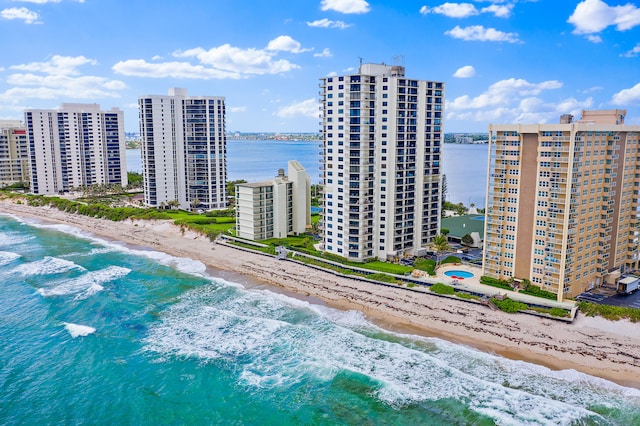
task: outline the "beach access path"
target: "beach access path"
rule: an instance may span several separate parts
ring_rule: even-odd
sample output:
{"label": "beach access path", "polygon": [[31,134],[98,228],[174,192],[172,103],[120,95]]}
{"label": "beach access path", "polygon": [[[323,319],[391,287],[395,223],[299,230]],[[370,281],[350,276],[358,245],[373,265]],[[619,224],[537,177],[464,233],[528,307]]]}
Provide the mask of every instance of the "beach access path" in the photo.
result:
{"label": "beach access path", "polygon": [[611,321],[579,315],[572,324],[521,314],[509,314],[482,306],[422,293],[412,292],[399,287],[382,286],[311,268],[301,264],[265,255],[243,251],[226,245],[214,243],[204,236],[189,230],[184,230],[168,221],[127,220],[115,223],[111,221],[66,213],[50,207],[36,207],[4,198],[0,203],[0,212],[27,219],[66,224],[110,240],[161,251],[175,256],[199,260],[212,269],[212,276],[227,277],[228,271],[246,276],[252,286],[259,286],[317,303],[321,301],[332,308],[361,310],[370,320],[391,331],[437,337],[508,357],[541,364],[553,369],[573,369],[640,389],[640,324],[627,321]]}

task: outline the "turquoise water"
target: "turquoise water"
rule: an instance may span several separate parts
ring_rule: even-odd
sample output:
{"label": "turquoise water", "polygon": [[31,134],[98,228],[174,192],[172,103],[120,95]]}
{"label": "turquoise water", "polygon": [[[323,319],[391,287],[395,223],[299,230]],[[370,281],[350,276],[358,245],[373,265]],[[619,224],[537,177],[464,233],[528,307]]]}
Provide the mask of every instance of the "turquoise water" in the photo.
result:
{"label": "turquoise water", "polygon": [[449,270],[451,271],[446,271],[444,274],[449,277],[467,278],[471,278],[475,275],[474,274],[470,272],[459,270]]}
{"label": "turquoise water", "polygon": [[166,424],[307,425],[575,424],[640,424],[640,390],[628,388],[571,370],[553,371],[538,365],[506,359],[438,339],[391,333],[370,324],[358,311],[343,312],[254,287],[246,290],[231,273],[208,271],[201,263],[97,239],[65,226],[28,223],[0,215],[0,425],[51,424],[157,425]]}

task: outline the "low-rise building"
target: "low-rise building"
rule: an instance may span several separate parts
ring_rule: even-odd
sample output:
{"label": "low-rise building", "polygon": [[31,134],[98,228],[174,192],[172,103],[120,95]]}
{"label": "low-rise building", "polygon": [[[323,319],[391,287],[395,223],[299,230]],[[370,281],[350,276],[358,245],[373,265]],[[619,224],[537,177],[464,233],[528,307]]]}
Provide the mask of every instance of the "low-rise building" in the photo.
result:
{"label": "low-rise building", "polygon": [[311,222],[310,209],[310,177],[298,161],[288,161],[288,175],[284,175],[284,170],[280,169],[277,176],[273,180],[255,183],[246,183],[236,184],[236,235],[241,238],[253,240],[262,240],[270,238],[283,238],[291,234],[295,235],[304,233]]}

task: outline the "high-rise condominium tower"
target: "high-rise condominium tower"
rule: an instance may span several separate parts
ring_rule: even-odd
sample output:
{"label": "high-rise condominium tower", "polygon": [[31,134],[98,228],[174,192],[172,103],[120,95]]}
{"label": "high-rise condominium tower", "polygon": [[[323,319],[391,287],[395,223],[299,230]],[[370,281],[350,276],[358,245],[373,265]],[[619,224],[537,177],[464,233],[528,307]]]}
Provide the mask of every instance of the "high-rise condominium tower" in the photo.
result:
{"label": "high-rise condominium tower", "polygon": [[444,83],[405,78],[404,67],[375,64],[361,64],[357,74],[322,78],[320,84],[323,142],[321,174],[324,187],[322,240],[325,251],[353,260],[360,261],[376,257],[384,260],[407,254],[418,254],[439,231],[440,216],[442,123],[444,114]]}
{"label": "high-rise condominium tower", "polygon": [[25,111],[25,115],[31,170],[31,191],[36,194],[53,194],[67,191],[83,186],[112,184],[126,186],[128,181],[126,170],[126,150],[124,134],[123,112],[117,108],[113,108],[109,111],[101,111],[98,104],[81,104],[65,103],[57,110],[45,110],[29,109]]}
{"label": "high-rise condominium tower", "polygon": [[29,163],[28,146],[25,127],[20,120],[0,120],[0,186],[10,185],[10,184],[29,181]]}
{"label": "high-rise condominium tower", "polygon": [[223,209],[228,206],[226,183],[227,177],[225,124],[225,106],[224,97],[188,96],[186,89],[172,88],[167,96],[155,95],[139,97],[140,129],[142,140],[142,161],[145,203],[150,206],[161,207],[177,201],[181,208]]}
{"label": "high-rise condominium tower", "polygon": [[640,126],[624,125],[625,110],[583,111],[581,120],[575,122],[571,115],[562,115],[560,124],[504,125],[489,125],[490,136],[483,274],[500,279],[526,279],[546,290],[557,294],[558,301],[600,285],[635,265],[638,259],[637,217],[640,153],[639,138]]}

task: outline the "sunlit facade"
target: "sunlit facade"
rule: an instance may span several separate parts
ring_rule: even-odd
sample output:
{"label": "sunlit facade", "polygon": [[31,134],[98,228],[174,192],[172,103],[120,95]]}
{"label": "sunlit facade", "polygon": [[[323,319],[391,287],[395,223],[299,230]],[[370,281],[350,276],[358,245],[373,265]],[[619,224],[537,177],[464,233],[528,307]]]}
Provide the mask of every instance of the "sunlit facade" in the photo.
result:
{"label": "sunlit facade", "polygon": [[489,125],[490,135],[483,274],[500,279],[526,279],[543,289],[557,294],[558,300],[575,296],[584,291],[604,284],[610,275],[619,276],[621,272],[637,267],[638,255],[638,196],[640,176],[636,169],[640,163],[639,126],[624,125],[625,110],[583,111],[582,119],[575,121],[568,115],[562,116],[560,124],[502,125]]}

